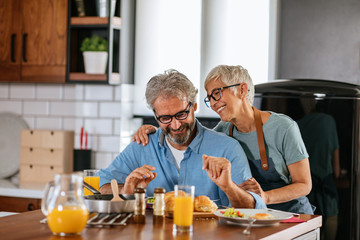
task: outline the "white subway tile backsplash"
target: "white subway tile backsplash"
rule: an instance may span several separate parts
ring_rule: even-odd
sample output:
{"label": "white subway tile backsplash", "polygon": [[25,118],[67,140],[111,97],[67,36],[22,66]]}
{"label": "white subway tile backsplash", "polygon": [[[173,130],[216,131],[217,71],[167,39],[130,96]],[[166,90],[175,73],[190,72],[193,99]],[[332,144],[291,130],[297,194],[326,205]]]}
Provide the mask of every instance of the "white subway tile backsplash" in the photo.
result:
{"label": "white subway tile backsplash", "polygon": [[41,102],[37,101],[25,101],[24,104],[23,109],[23,113],[26,115],[48,115],[49,113],[49,103],[45,101]]}
{"label": "white subway tile backsplash", "polygon": [[107,117],[120,118],[121,114],[121,103],[119,102],[102,102],[99,104],[100,114],[99,112],[99,117]]}
{"label": "white subway tile backsplash", "polygon": [[113,87],[111,86],[106,86],[90,85],[86,85],[85,88],[85,100],[93,100],[91,101],[100,100],[113,100]]}
{"label": "white subway tile backsplash", "polygon": [[43,85],[38,84],[36,88],[36,98],[39,99],[62,99],[63,92],[63,88],[62,85],[49,85],[41,84]]}
{"label": "white subway tile backsplash", "polygon": [[112,155],[112,153],[109,153],[99,152],[95,154],[95,168],[98,169],[104,168],[108,167],[113,160]]}
{"label": "white subway tile backsplash", "polygon": [[35,117],[23,117],[23,118],[26,122],[28,125],[30,129],[34,129],[35,127]]}
{"label": "white subway tile backsplash", "polygon": [[21,101],[1,100],[3,101],[0,101],[0,112],[9,112],[17,114],[22,114],[22,105]]}
{"label": "white subway tile backsplash", "polygon": [[98,151],[113,152],[117,152],[119,151],[120,141],[120,137],[118,136],[99,136],[98,139]]}
{"label": "white subway tile backsplash", "polygon": [[80,130],[81,128],[84,124],[84,122],[82,118],[63,118],[63,130],[70,130],[75,132],[76,133],[80,133]]}
{"label": "white subway tile backsplash", "polygon": [[10,98],[13,99],[35,99],[35,84],[10,84]]}
{"label": "white subway tile backsplash", "polygon": [[72,102],[51,102],[50,105],[50,115],[57,116],[76,116],[76,112],[77,104],[81,104],[82,103]]}
{"label": "white subway tile backsplash", "polygon": [[113,135],[120,136],[121,124],[121,123],[120,119],[115,119],[113,125],[114,123],[113,131]]}
{"label": "white subway tile backsplash", "polygon": [[[80,130],[83,125],[88,134],[88,148],[93,151],[93,167],[100,168],[107,167],[118,154],[120,150],[120,145],[124,148],[131,142],[131,135],[133,134],[135,126],[140,126],[139,121],[132,120],[133,84],[124,85],[110,86],[105,85],[67,84],[63,85],[57,84],[32,84],[0,83],[0,112],[11,112],[22,116],[31,129],[49,129],[74,131],[75,148],[80,148]],[[120,144],[120,135],[123,136]]]}
{"label": "white subway tile backsplash", "polygon": [[9,96],[9,84],[1,83],[0,86],[0,99],[7,99]]}
{"label": "white subway tile backsplash", "polygon": [[39,117],[35,119],[36,125],[36,129],[42,129],[61,130],[62,122],[61,118],[49,117]]}
{"label": "white subway tile backsplash", "polygon": [[84,129],[90,134],[98,134],[111,135],[112,133],[112,120],[110,119],[85,119]]}
{"label": "white subway tile backsplash", "polygon": [[84,85],[77,84],[75,85],[65,85],[64,88],[64,99],[67,100],[83,100],[84,98]]}
{"label": "white subway tile backsplash", "polygon": [[96,117],[98,112],[98,104],[96,103],[82,102],[76,102],[70,101],[72,102],[51,102],[50,107],[50,113],[51,115],[62,116],[68,116],[87,117]]}

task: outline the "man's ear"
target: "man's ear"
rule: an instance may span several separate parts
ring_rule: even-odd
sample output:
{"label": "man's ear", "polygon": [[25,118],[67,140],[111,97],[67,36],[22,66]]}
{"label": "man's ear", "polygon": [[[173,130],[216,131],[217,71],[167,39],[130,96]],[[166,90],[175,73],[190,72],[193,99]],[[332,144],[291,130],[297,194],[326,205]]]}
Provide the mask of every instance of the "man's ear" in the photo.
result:
{"label": "man's ear", "polygon": [[197,103],[194,103],[194,113],[197,109]]}
{"label": "man's ear", "polygon": [[240,83],[242,84],[238,87],[240,88],[239,91],[240,89],[240,94],[244,96],[246,96],[248,92],[248,85],[245,83]]}

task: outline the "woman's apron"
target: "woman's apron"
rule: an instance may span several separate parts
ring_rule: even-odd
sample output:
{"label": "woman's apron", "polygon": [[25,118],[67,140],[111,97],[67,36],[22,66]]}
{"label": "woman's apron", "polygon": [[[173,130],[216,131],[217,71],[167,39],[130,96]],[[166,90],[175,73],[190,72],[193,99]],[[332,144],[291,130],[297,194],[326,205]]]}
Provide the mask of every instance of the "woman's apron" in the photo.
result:
{"label": "woman's apron", "polygon": [[[260,111],[254,107],[253,107],[255,118],[256,125],[256,129],[261,160],[249,161],[249,165],[253,176],[260,185],[264,192],[266,191],[283,187],[287,185],[281,178],[279,174],[276,170],[272,158],[267,158],[265,148],[265,142],[263,136],[262,122],[261,120]],[[300,197],[293,200],[287,202],[276,204],[271,204],[266,206],[273,209],[285,211],[298,213],[303,214],[313,214],[313,209],[307,197]],[[231,124],[229,132],[229,136],[232,137],[233,127],[234,129],[234,124]]]}

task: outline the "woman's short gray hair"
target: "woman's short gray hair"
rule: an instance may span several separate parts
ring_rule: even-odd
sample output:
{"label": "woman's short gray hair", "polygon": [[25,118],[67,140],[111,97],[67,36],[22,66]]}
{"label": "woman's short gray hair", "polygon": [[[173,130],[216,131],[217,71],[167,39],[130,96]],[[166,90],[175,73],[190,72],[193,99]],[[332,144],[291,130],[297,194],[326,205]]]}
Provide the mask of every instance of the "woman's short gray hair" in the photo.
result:
{"label": "woman's short gray hair", "polygon": [[[221,81],[227,85],[231,85],[241,83],[246,83],[248,86],[249,91],[248,92],[246,96],[251,106],[252,104],[253,106],[254,96],[254,86],[251,78],[246,69],[239,65],[235,66],[223,65],[219,65],[212,69],[207,76],[204,83],[204,87],[206,88],[207,84],[212,80],[217,81]],[[229,89],[234,92],[236,94],[238,89],[234,87]]]}
{"label": "woman's short gray hair", "polygon": [[177,97],[181,100],[190,102],[194,104],[196,103],[196,96],[198,92],[197,88],[193,84],[185,75],[173,69],[168,69],[163,74],[159,74],[151,78],[147,84],[146,90],[145,94],[147,103],[149,108],[154,109],[153,103],[160,95],[165,98],[173,97]]}

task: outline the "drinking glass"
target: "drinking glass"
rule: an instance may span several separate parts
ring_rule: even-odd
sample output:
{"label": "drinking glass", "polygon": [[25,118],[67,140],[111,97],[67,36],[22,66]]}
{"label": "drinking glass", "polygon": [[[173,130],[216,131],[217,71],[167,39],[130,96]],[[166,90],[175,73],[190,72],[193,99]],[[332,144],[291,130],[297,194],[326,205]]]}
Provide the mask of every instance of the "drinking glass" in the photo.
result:
{"label": "drinking glass", "polygon": [[[85,169],[87,170],[83,170],[84,176],[84,181],[90,185],[97,190],[99,190],[100,175],[99,177],[98,172],[100,170],[92,169]],[[84,190],[84,196],[91,195],[93,195],[93,193],[87,189],[85,187]]]}
{"label": "drinking glass", "polygon": [[174,232],[190,232],[192,231],[194,200],[195,186],[185,185],[175,185],[174,211],[174,223],[173,228]]}

